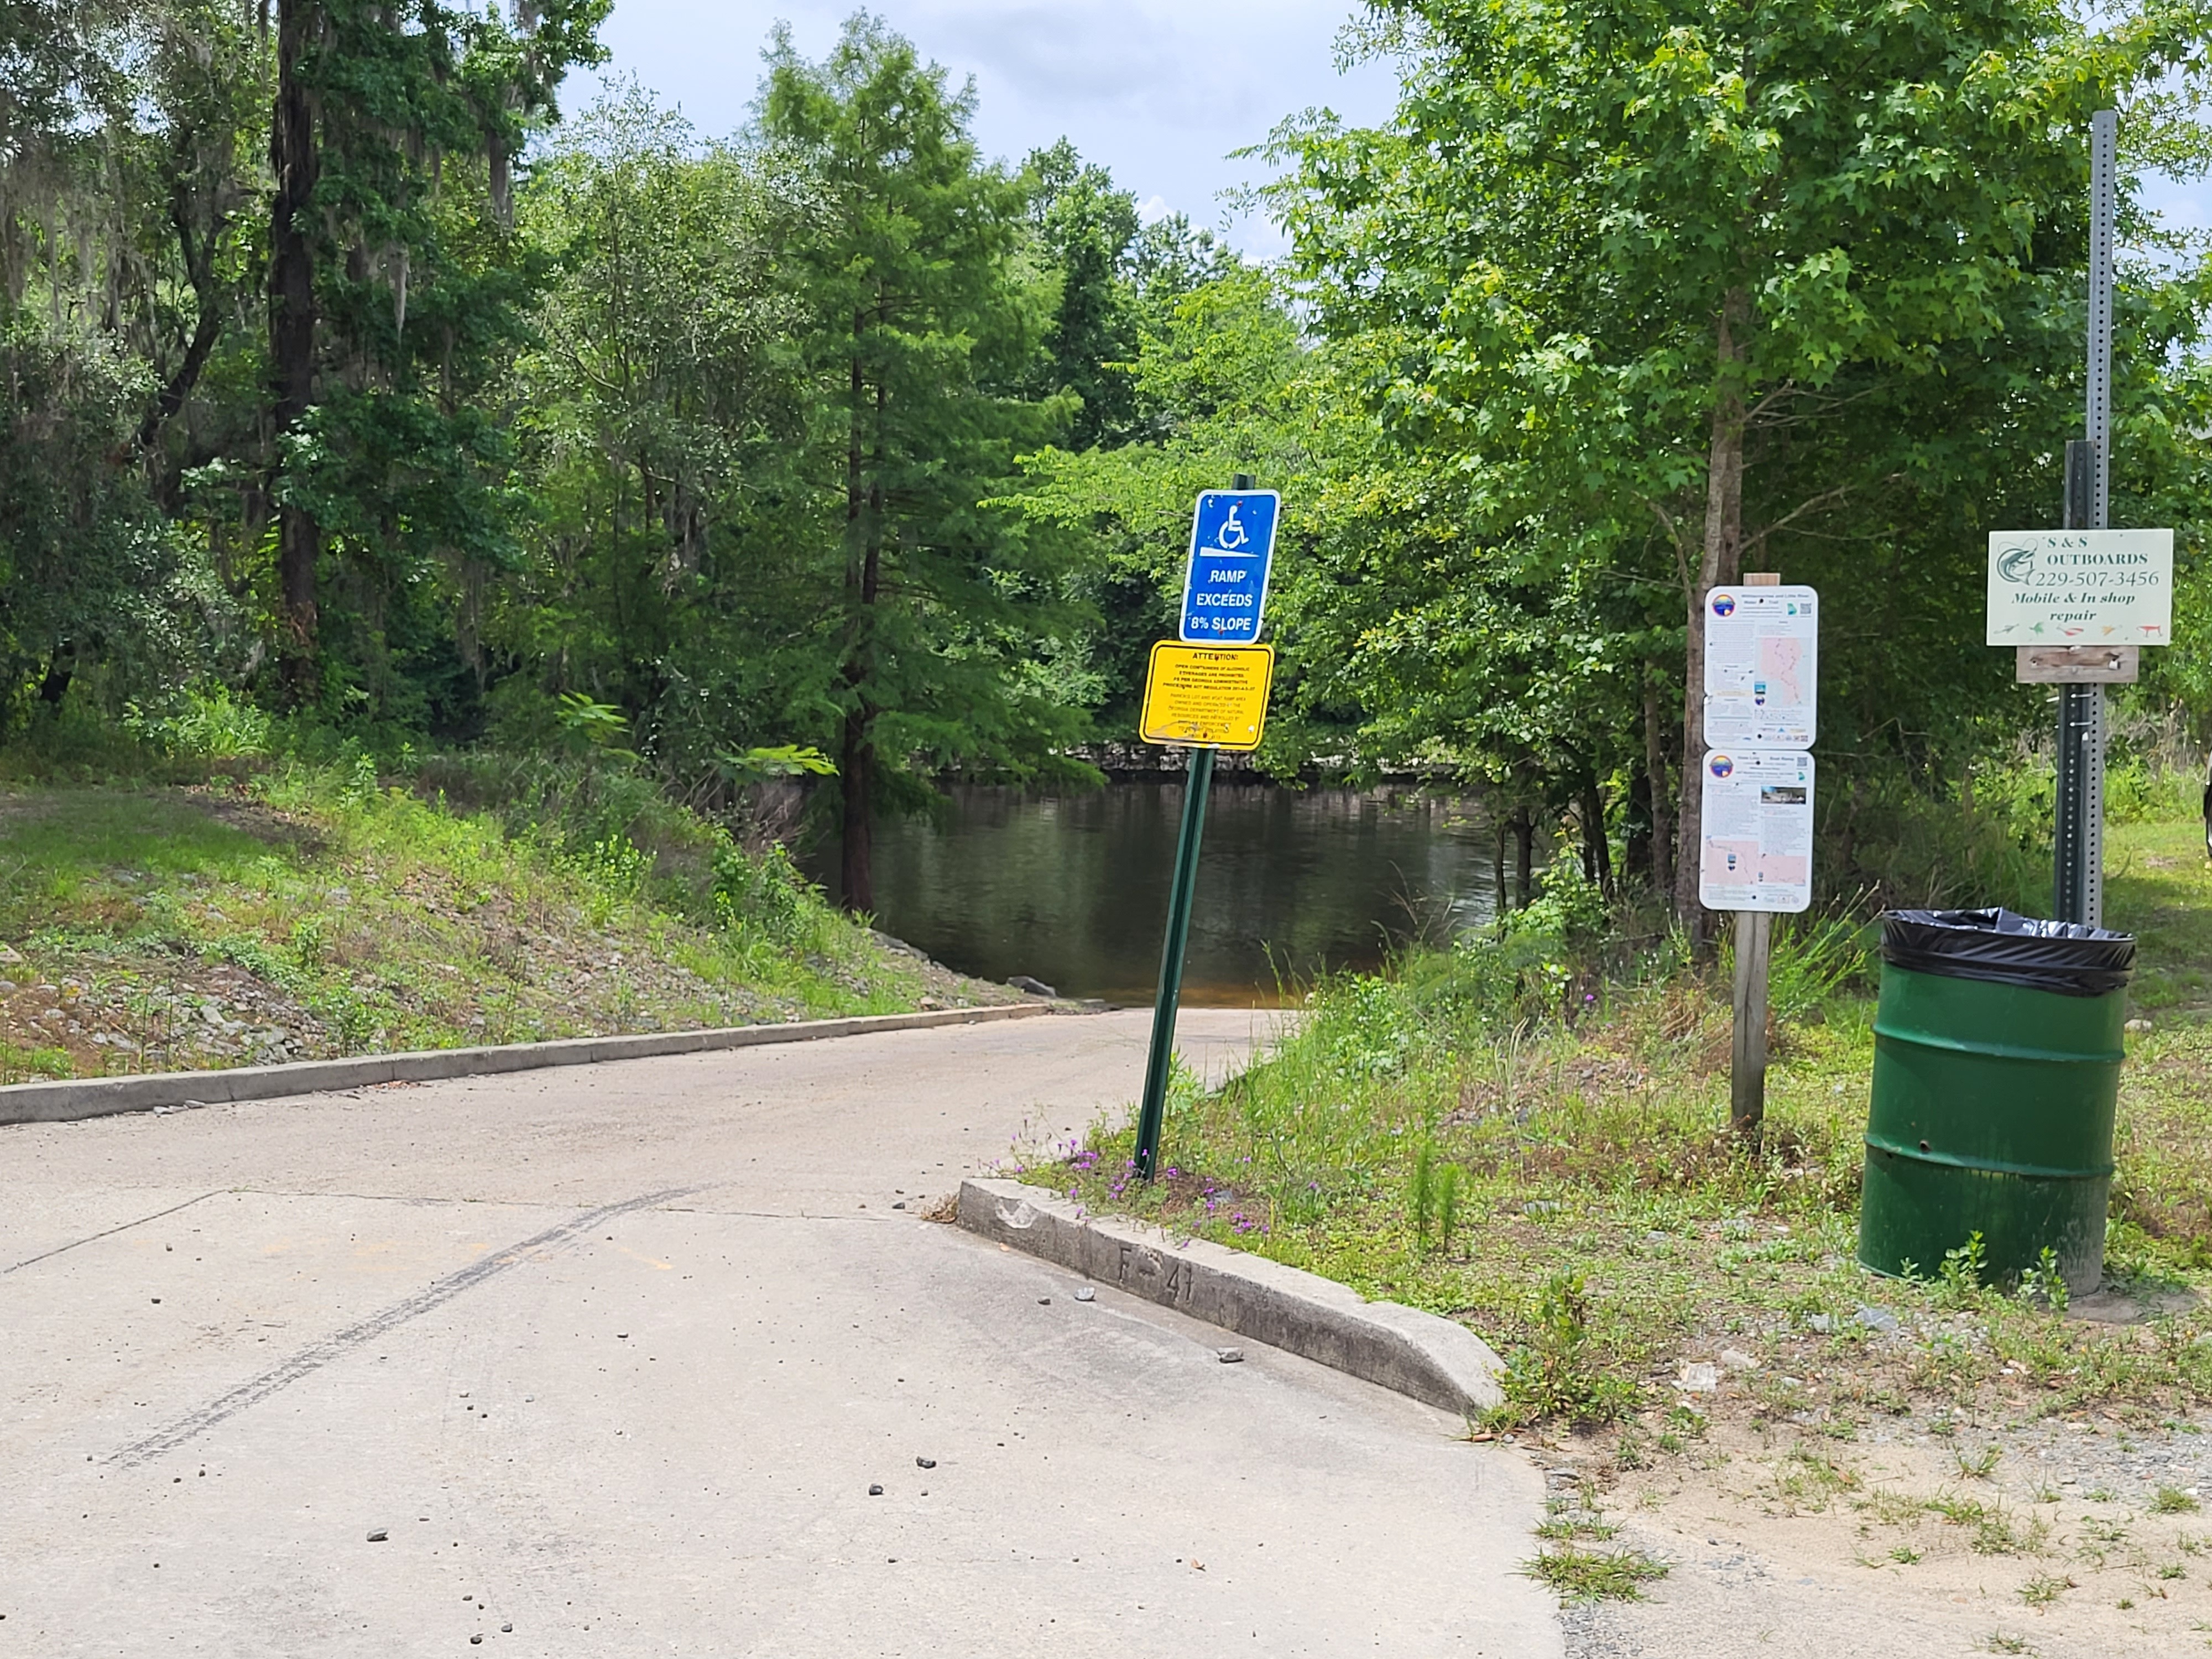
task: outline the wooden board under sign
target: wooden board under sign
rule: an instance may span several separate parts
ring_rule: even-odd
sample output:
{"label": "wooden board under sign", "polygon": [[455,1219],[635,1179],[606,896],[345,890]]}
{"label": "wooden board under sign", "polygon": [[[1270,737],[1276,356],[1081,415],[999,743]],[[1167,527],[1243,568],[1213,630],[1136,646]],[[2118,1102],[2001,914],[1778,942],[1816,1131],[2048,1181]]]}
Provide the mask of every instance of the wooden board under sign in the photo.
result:
{"label": "wooden board under sign", "polygon": [[2132,645],[2109,647],[2017,647],[2016,682],[2026,684],[2133,684],[2138,679],[2141,647]]}

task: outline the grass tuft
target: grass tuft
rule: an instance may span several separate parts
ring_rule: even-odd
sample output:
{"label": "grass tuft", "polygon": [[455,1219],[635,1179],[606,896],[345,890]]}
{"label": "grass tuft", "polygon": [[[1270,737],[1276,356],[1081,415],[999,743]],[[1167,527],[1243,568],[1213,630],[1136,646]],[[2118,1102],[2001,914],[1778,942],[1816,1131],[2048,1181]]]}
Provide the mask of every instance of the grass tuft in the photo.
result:
{"label": "grass tuft", "polygon": [[1641,1601],[1644,1584],[1664,1578],[1670,1570],[1668,1565],[1634,1551],[1585,1550],[1569,1544],[1541,1552],[1521,1570],[1551,1588],[1565,1605],[1586,1604],[1603,1600]]}

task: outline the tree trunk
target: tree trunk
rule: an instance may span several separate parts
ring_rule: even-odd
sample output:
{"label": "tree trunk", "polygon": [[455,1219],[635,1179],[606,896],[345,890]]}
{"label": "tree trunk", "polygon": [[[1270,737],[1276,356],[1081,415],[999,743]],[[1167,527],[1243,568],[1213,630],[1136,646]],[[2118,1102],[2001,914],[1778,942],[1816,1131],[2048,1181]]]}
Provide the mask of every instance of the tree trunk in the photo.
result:
{"label": "tree trunk", "polygon": [[1629,778],[1624,816],[1624,845],[1623,873],[1628,879],[1651,882],[1654,877],[1653,834],[1654,799],[1652,778],[1648,769],[1640,766]]}
{"label": "tree trunk", "polygon": [[[174,164],[179,169],[171,188],[170,218],[197,304],[196,326],[180,362],[142,420],[137,437],[138,447],[150,457],[165,423],[183,408],[220,336],[223,321],[222,295],[213,270],[213,258],[225,216],[219,214],[204,238],[196,237],[192,222],[192,201],[181,152]],[[174,485],[165,475],[157,492],[168,509],[174,512]]]}
{"label": "tree trunk", "polygon": [[1705,752],[1702,722],[1705,653],[1705,595],[1711,587],[1735,580],[1741,556],[1745,403],[1743,334],[1748,331],[1750,302],[1744,289],[1729,289],[1717,319],[1715,393],[1711,420],[1708,488],[1702,555],[1694,590],[1686,596],[1687,622],[1679,841],[1674,898],[1676,915],[1690,927],[1693,940],[1702,945],[1709,938],[1698,896],[1701,831],[1701,790]]}
{"label": "tree trunk", "polygon": [[[281,447],[272,463],[272,477],[283,471],[281,442],[312,407],[314,393],[317,315],[309,228],[318,167],[312,100],[299,78],[300,64],[313,43],[320,14],[317,0],[281,0],[278,24],[278,85],[271,130],[270,156],[275,181],[270,218],[270,327],[273,402],[271,423]],[[305,700],[312,690],[317,614],[316,565],[320,549],[319,527],[302,507],[287,503],[279,507],[277,562],[289,678],[295,700]]]}
{"label": "tree trunk", "polygon": [[74,645],[64,645],[54,650],[42,679],[38,695],[41,702],[51,708],[58,708],[64,700],[73,679],[76,659]]}
{"label": "tree trunk", "polygon": [[873,750],[870,735],[873,711],[857,707],[846,716],[840,761],[842,809],[841,824],[841,902],[849,913],[872,912],[874,908],[872,856],[872,784]]}
{"label": "tree trunk", "polygon": [[[871,482],[866,468],[865,415],[868,404],[864,362],[855,351],[849,369],[846,592],[848,633],[843,676],[851,701],[845,719],[840,763],[842,806],[840,836],[842,903],[851,913],[873,910],[872,850],[872,721],[877,712],[870,700],[873,619],[880,576],[882,492],[879,480]],[[877,436],[880,439],[885,392],[878,385],[873,401]],[[856,348],[865,325],[865,317],[856,313],[853,325]]]}
{"label": "tree trunk", "polygon": [[1582,817],[1584,848],[1585,873],[1608,899],[1613,895],[1614,881],[1601,792],[1595,776],[1586,774],[1582,782],[1578,816]]}
{"label": "tree trunk", "polygon": [[1672,893],[1675,867],[1660,700],[1657,684],[1647,673],[1643,690],[1645,761],[1650,818],[1650,879],[1655,892],[1665,896]]}
{"label": "tree trunk", "polygon": [[1533,901],[1533,849],[1534,825],[1529,808],[1524,804],[1516,807],[1510,821],[1515,846],[1517,908],[1525,909]]}
{"label": "tree trunk", "polygon": [[1506,828],[1504,822],[1501,819],[1493,823],[1493,853],[1492,869],[1494,889],[1494,917],[1503,918],[1509,909],[1505,871]]}

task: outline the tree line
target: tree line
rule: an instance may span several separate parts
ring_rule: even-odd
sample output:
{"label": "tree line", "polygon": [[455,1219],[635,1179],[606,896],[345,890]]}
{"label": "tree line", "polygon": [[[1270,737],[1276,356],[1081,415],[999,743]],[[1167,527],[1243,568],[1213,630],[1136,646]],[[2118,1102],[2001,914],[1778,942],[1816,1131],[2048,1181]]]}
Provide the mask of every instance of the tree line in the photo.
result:
{"label": "tree line", "polygon": [[1086,778],[1085,744],[1131,738],[1146,648],[1171,629],[1192,495],[1247,471],[1286,497],[1271,623],[1282,665],[1264,765],[1283,775],[1424,769],[1487,787],[1525,872],[1560,825],[1595,881],[1641,880],[1694,915],[1702,589],[1763,568],[1823,590],[1823,827],[1832,840],[1878,839],[1901,799],[1948,811],[1981,759],[2035,727],[2041,704],[1978,641],[1986,531],[2057,522],[2062,444],[2081,427],[2088,112],[2120,106],[2125,177],[2113,518],[2180,532],[2177,634],[2138,695],[2212,714],[2212,680],[2197,629],[2208,410],[2201,242],[2145,205],[2142,175],[2203,176],[2203,9],[2142,3],[2085,22],[2044,1],[1387,0],[1362,13],[1357,44],[1397,64],[1404,92],[1390,121],[1360,130],[1313,112],[1277,129],[1261,205],[1288,236],[1285,258],[1257,265],[1178,217],[1143,223],[1133,195],[1063,142],[1010,164],[976,146],[975,96],[879,20],[858,14],[819,61],[775,35],[747,126],[709,138],[634,83],[564,111],[563,78],[597,61],[607,0],[526,0],[492,11],[421,0],[0,0],[0,719],[9,732],[149,706],[213,683],[361,742],[617,746],[709,808],[774,772],[816,772],[849,904],[871,905],[870,827],[956,775]]}

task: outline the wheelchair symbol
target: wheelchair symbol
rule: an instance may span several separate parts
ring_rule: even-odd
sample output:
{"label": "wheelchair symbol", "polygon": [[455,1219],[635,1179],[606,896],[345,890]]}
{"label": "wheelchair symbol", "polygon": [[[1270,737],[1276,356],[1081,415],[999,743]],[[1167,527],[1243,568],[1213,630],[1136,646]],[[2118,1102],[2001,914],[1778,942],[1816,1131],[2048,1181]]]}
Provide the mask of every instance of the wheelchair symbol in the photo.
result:
{"label": "wheelchair symbol", "polygon": [[1228,516],[1217,532],[1217,546],[1224,551],[1238,551],[1249,544],[1249,534],[1238,518],[1241,503],[1231,503],[1228,509]]}

